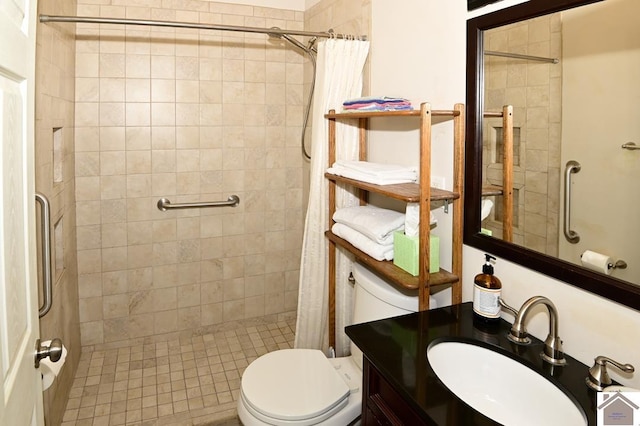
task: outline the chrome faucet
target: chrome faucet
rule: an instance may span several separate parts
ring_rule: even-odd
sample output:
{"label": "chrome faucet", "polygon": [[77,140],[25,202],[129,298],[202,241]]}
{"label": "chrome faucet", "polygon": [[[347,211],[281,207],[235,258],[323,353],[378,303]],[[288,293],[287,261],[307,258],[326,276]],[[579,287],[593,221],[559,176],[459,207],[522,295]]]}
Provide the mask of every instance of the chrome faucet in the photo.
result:
{"label": "chrome faucet", "polygon": [[544,349],[540,356],[547,362],[554,365],[563,365],[566,363],[562,346],[562,342],[558,334],[558,314],[555,305],[547,298],[543,296],[534,296],[524,302],[519,311],[516,311],[511,308],[512,312],[516,313],[516,317],[507,339],[519,344],[527,344],[531,342],[526,329],[524,323],[531,309],[537,305],[544,304],[547,308],[549,312],[549,333],[544,343]]}

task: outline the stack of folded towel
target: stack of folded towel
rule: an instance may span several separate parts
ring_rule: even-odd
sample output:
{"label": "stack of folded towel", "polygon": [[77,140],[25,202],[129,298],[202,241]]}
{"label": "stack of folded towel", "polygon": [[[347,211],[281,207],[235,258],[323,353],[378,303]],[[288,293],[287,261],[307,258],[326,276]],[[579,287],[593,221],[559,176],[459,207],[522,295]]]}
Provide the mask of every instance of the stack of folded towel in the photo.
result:
{"label": "stack of folded towel", "polygon": [[384,96],[382,97],[365,97],[347,100],[348,101],[343,102],[343,110],[347,112],[350,111],[382,111],[405,110],[412,110],[413,108],[409,100],[402,98],[388,97]]}
{"label": "stack of folded towel", "polygon": [[396,211],[379,208],[371,205],[340,208],[332,216],[335,223],[332,227],[332,232],[339,237],[345,239],[355,247],[364,252],[373,258],[380,261],[393,259],[393,233],[404,229],[405,214]]}
{"label": "stack of folded towel", "polygon": [[415,182],[417,179],[417,168],[390,164],[385,164],[360,161],[337,161],[331,167],[327,169],[328,173],[379,185],[383,185]]}

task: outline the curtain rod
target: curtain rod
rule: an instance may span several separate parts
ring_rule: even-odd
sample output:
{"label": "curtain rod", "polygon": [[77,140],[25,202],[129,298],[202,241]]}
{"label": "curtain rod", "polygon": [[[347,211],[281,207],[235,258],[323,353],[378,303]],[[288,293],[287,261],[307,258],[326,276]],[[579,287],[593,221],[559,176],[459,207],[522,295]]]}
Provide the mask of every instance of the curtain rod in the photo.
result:
{"label": "curtain rod", "polygon": [[357,36],[335,33],[331,30],[324,32],[315,32],[292,30],[283,30],[277,27],[271,28],[265,28],[227,25],[209,24],[153,20],[126,19],[118,18],[108,18],[73,16],[64,16],[48,15],[40,14],[39,19],[41,23],[52,22],[79,23],[114,24],[129,25],[152,26],[180,28],[186,28],[206,30],[214,30],[257,33],[262,33],[272,35],[292,35],[313,37],[366,40],[366,36]]}
{"label": "curtain rod", "polygon": [[551,58],[519,54],[515,53],[511,53],[494,51],[484,51],[484,55],[497,56],[511,58],[537,61],[546,62],[556,64],[560,61],[556,58]]}

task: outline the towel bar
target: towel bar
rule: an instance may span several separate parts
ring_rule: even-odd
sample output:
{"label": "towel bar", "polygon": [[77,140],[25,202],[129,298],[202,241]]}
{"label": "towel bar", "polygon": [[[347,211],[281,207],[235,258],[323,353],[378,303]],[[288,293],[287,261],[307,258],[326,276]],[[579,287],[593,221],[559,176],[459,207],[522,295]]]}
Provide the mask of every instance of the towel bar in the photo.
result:
{"label": "towel bar", "polygon": [[231,207],[235,207],[239,204],[240,200],[237,195],[230,195],[227,201],[201,202],[191,203],[187,203],[171,204],[170,200],[166,198],[162,198],[158,201],[157,206],[159,210],[164,211],[172,209],[185,209],[198,208],[221,207],[229,206]]}

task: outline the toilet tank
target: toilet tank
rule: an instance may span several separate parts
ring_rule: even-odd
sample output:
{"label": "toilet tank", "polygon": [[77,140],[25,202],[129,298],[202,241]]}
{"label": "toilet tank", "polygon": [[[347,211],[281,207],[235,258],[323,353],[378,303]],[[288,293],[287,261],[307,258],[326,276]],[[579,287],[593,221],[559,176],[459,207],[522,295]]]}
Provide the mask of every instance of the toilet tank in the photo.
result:
{"label": "toilet tank", "polygon": [[[368,322],[417,312],[419,308],[418,290],[401,289],[392,284],[387,282],[382,278],[359,263],[354,263],[352,271],[355,281],[355,290],[353,298],[353,324]],[[353,358],[357,365],[362,369],[362,352],[352,342],[350,347]],[[430,303],[430,308],[435,308],[434,303]]]}
{"label": "toilet tank", "polygon": [[419,302],[417,290],[409,290],[399,288],[392,284],[387,282],[382,278],[359,263],[354,263],[352,271],[355,281],[355,290],[353,304],[353,324],[372,321],[385,318],[402,315],[418,311]]}
{"label": "toilet tank", "polygon": [[[381,277],[361,264],[354,262],[352,271],[355,282],[355,290],[353,296],[353,324],[356,324],[418,312],[418,290],[402,289],[386,281]],[[362,371],[362,351],[352,342],[350,346],[353,360]],[[429,301],[429,309],[436,308],[436,301],[430,296]]]}

